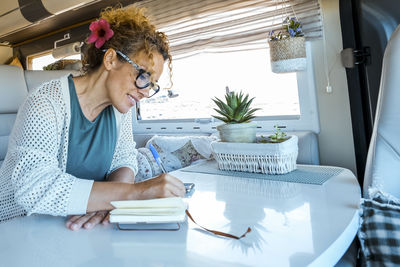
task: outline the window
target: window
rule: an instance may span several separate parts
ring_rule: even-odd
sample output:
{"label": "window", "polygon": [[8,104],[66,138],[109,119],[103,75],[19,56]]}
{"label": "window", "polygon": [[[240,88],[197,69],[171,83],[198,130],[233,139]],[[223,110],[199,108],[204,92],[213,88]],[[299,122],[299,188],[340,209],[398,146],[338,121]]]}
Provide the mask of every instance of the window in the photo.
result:
{"label": "window", "polygon": [[[134,133],[187,131],[212,132],[219,123],[212,119],[214,104],[211,99],[215,97],[223,97],[226,86],[235,91],[241,90],[255,98],[253,106],[263,108],[256,113],[259,127],[271,130],[274,124],[285,125],[288,130],[312,130],[318,133],[319,129],[311,53],[312,49],[312,38],[319,38],[322,32],[318,0],[286,1],[234,0],[211,0],[207,1],[187,0],[145,0],[136,3],[147,8],[158,28],[169,36],[171,50],[173,57],[173,86],[169,92],[165,90],[156,97],[142,101],[139,108],[140,113],[134,119]],[[270,71],[269,54],[267,38],[269,32],[281,28],[283,19],[287,16],[294,16],[301,20],[307,37],[307,70],[303,72],[283,74],[275,74]],[[164,73],[160,84],[165,86],[168,74]]]}
{"label": "window", "polygon": [[[255,98],[252,106],[262,109],[256,112],[256,116],[275,116],[290,115],[299,116],[300,112],[296,74],[292,73],[284,74],[275,74],[271,72],[269,64],[269,52],[266,48],[262,50],[242,51],[216,54],[206,53],[199,54],[173,62],[173,86],[168,94],[166,90],[161,94],[149,99],[140,101],[141,120],[189,119],[210,118],[212,114],[218,114],[212,109],[216,107],[211,98],[215,96],[222,99],[226,91],[227,85],[231,91],[242,91]],[[165,70],[160,86],[167,86],[169,82],[169,74]]]}
{"label": "window", "polygon": [[[229,89],[240,89],[255,97],[255,105],[264,109],[256,113],[258,126],[264,131],[271,131],[275,124],[286,126],[286,130],[310,130],[319,134],[319,126],[312,60],[312,51],[313,41],[306,43],[307,54],[307,70],[302,72],[283,74],[275,74],[270,72],[268,53],[262,50],[255,52],[239,52],[245,55],[257,57],[257,62],[252,65],[263,65],[264,69],[260,68],[256,71],[265,72],[263,77],[254,80],[258,81],[256,90],[249,89],[245,91],[243,86],[243,80],[237,77],[250,77],[246,74],[240,76],[236,74],[228,73],[229,80],[215,76],[218,81],[213,82],[216,86],[207,86],[203,78],[204,74],[197,73],[188,67],[196,62],[192,57],[176,62],[177,66],[173,70],[174,88],[168,98],[168,91],[164,90],[153,98],[142,100],[140,104],[141,121],[134,116],[134,133],[151,133],[184,131],[189,132],[215,132],[215,127],[221,123],[212,119],[211,115],[216,113],[213,109],[215,105],[210,98],[215,96],[222,97],[226,85],[232,85]],[[198,61],[204,60],[209,65],[209,58],[215,59],[219,54],[207,54],[199,57]],[[165,70],[159,82],[166,85],[167,75]],[[194,81],[185,77],[185,72],[195,77]],[[234,88],[233,80],[238,80],[238,88]],[[232,54],[228,53],[223,57],[234,58]],[[214,60],[215,65],[222,62]],[[215,75],[212,70],[210,75]],[[238,69],[245,69],[243,66]],[[194,87],[185,87],[190,85]]]}
{"label": "window", "polygon": [[[44,67],[59,60],[54,58],[51,51],[47,51],[39,54],[33,55],[28,56],[27,61],[28,69],[31,70],[43,70],[43,66]],[[81,57],[78,53],[78,55],[74,55],[63,58],[64,59],[76,59],[80,61]]]}

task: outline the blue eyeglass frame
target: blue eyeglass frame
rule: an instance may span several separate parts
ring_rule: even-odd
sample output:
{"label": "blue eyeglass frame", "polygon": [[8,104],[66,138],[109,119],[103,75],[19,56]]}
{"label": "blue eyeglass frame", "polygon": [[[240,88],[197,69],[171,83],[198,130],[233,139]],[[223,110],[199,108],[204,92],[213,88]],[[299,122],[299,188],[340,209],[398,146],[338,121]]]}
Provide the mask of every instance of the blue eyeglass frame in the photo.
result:
{"label": "blue eyeglass frame", "polygon": [[[149,87],[155,92],[148,96],[148,98],[152,97],[160,91],[160,87],[158,84],[151,82],[146,83],[144,86],[138,86],[137,81],[139,77],[145,73],[146,73],[150,76],[152,75],[148,72],[147,72],[142,68],[134,62],[127,56],[125,54],[118,50],[115,50],[118,55],[119,55],[135,68],[138,72],[138,74],[135,80],[135,86],[139,89],[145,89]],[[104,53],[108,50],[102,50]]]}

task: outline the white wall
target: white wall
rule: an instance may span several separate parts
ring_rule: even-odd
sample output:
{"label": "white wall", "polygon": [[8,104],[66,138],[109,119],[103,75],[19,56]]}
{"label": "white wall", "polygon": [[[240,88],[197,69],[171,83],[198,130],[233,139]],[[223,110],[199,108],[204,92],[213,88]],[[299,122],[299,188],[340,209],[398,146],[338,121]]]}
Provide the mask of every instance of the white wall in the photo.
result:
{"label": "white wall", "polygon": [[313,62],[314,62],[318,104],[321,130],[319,136],[319,145],[320,161],[321,165],[330,165],[344,167],[352,170],[356,175],[356,166],[350,110],[348,90],[345,68],[341,66],[340,51],[343,49],[339,11],[339,0],[320,0],[321,5],[324,18],[324,30],[326,34],[326,47],[327,59],[330,75],[330,82],[333,90],[330,94],[326,92],[327,81],[325,73],[325,62],[323,40],[319,40],[313,41]]}
{"label": "white wall", "polygon": [[9,60],[12,56],[13,55],[12,48],[4,46],[0,46],[0,64],[3,64]]}

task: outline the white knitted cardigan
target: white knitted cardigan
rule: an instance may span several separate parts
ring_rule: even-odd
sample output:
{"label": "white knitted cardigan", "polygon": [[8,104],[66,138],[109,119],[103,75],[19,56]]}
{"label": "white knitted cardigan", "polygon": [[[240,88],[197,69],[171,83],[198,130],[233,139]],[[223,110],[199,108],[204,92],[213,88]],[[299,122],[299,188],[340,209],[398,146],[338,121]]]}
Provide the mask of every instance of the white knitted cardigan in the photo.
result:
{"label": "white knitted cardigan", "polygon": [[[78,178],[66,173],[67,154],[70,118],[70,100],[67,75],[59,79],[48,82],[31,92],[19,110],[9,141],[8,151],[0,170],[0,221],[7,220],[17,216],[30,215],[34,213],[61,216],[73,214],[85,214],[93,181]],[[137,174],[137,165],[135,143],[133,139],[132,128],[131,111],[125,114],[121,114],[114,108],[117,125],[117,142],[112,161],[108,174],[121,167],[129,167]]]}

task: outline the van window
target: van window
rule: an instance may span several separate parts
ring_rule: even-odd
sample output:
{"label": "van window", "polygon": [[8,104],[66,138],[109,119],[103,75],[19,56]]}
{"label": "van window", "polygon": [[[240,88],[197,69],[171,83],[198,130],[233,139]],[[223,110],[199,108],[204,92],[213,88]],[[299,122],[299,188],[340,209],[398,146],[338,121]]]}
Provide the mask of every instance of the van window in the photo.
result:
{"label": "van window", "polygon": [[[54,63],[61,59],[55,59],[52,55],[52,51],[48,51],[39,54],[27,56],[27,68],[30,70],[43,70],[44,67],[49,65],[50,64]],[[73,55],[63,58],[64,59],[69,60],[67,59],[75,60],[79,60],[81,59],[81,55],[77,54],[78,55]]]}
{"label": "van window", "polygon": [[[272,73],[269,64],[269,52],[266,48],[261,50],[242,51],[223,53],[203,53],[173,62],[173,87],[169,90],[164,90],[152,98],[140,101],[140,114],[142,120],[156,120],[210,118],[211,114],[218,115],[213,109],[217,105],[210,99],[216,97],[223,99],[227,87],[232,91],[241,91],[254,98],[253,107],[262,108],[256,112],[256,116],[300,115],[297,81],[295,73],[279,74]],[[165,71],[160,82],[161,89],[169,86],[169,73]]]}
{"label": "van window", "polygon": [[[166,89],[149,99],[142,100],[139,105],[140,109],[133,117],[133,128],[135,133],[177,132],[181,131],[192,132],[213,132],[221,122],[213,119],[211,115],[218,114],[213,110],[216,106],[211,99],[215,97],[224,97],[226,85],[233,91],[241,90],[254,98],[254,107],[263,108],[255,113],[258,127],[263,131],[271,131],[276,124],[283,126],[288,130],[310,130],[319,134],[319,124],[312,56],[313,41],[306,41],[307,61],[307,70],[295,73],[276,74],[271,72],[269,62],[269,49],[240,52],[234,52],[223,54],[202,54],[175,61],[173,68],[173,86],[170,90]],[[168,86],[168,72],[166,67],[165,71],[160,79],[160,87]]]}
{"label": "van window", "polygon": [[[168,35],[173,57],[173,86],[167,90],[163,90],[152,98],[141,101],[134,117],[134,132],[138,133],[187,131],[212,132],[220,122],[213,119],[211,115],[218,114],[213,110],[216,106],[211,99],[214,97],[223,98],[227,88],[232,91],[242,91],[255,98],[253,106],[263,109],[256,112],[258,127],[271,131],[275,124],[286,126],[288,130],[311,130],[319,133],[319,126],[312,63],[312,38],[319,38],[322,33],[319,3],[315,0],[307,0],[299,4],[283,1],[237,1],[233,0],[217,1],[173,0],[169,1],[153,0],[145,0],[137,3],[148,9],[159,29]],[[307,70],[295,73],[277,74],[271,72],[267,41],[269,31],[279,30],[286,15],[296,17],[302,21],[304,31],[308,39],[306,43],[307,55]],[[168,89],[168,67],[160,80],[160,86]]]}

